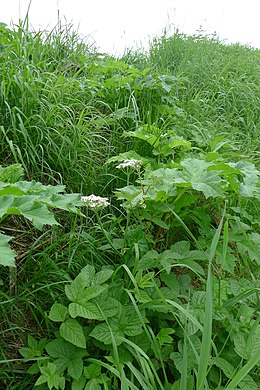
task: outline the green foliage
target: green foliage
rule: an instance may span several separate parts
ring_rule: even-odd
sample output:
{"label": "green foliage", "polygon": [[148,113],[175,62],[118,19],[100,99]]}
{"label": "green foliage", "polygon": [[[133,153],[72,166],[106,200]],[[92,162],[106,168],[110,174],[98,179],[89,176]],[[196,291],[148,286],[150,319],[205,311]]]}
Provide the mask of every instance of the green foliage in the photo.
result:
{"label": "green foliage", "polygon": [[[260,240],[259,223],[260,201],[258,141],[259,81],[255,75],[260,52],[238,46],[225,46],[216,40],[200,36],[187,37],[177,33],[172,38],[155,39],[148,54],[129,53],[121,59],[103,56],[90,49],[67,27],[58,26],[51,34],[32,32],[22,22],[14,32],[0,25],[1,64],[0,89],[1,122],[0,145],[1,154],[0,179],[0,263],[9,266],[14,265],[15,250],[21,247],[16,258],[17,268],[0,268],[0,331],[3,340],[0,344],[0,387],[12,390],[29,388],[48,389],[143,389],[148,390],[257,389],[259,373],[259,277]],[[88,195],[94,193],[111,198],[111,207],[95,210],[85,204],[84,216],[79,210],[79,194],[65,194],[65,184],[67,189]],[[52,229],[42,228],[52,224]]]}
{"label": "green foliage", "polygon": [[[0,195],[1,199],[0,214],[0,223],[10,215],[17,215],[22,216],[29,220],[37,229],[42,229],[43,225],[53,225],[58,224],[52,212],[47,208],[57,208],[68,211],[72,213],[81,214],[80,210],[75,206],[79,201],[79,194],[61,194],[65,191],[65,186],[58,186],[44,185],[38,182],[32,181],[23,181],[19,180],[23,172],[22,168],[18,163],[5,168],[0,167]],[[12,239],[0,233],[0,238],[1,256],[0,265],[11,266],[15,266],[15,253],[9,247],[7,243]]]}

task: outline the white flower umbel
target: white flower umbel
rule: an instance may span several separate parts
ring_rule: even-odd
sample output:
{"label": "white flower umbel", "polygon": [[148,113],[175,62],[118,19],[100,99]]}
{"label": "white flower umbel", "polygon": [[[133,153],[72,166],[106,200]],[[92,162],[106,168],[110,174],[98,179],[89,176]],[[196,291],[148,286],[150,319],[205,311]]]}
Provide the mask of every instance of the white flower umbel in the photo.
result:
{"label": "white flower umbel", "polygon": [[96,196],[92,194],[93,195],[87,196],[83,196],[81,197],[81,201],[87,206],[93,209],[98,210],[96,209],[101,209],[110,205],[108,198],[100,197],[101,196]]}
{"label": "white flower umbel", "polygon": [[124,162],[119,164],[119,165],[116,166],[116,168],[121,169],[128,167],[130,167],[137,170],[139,169],[141,165],[141,161],[140,160],[132,159],[130,160],[124,160]]}

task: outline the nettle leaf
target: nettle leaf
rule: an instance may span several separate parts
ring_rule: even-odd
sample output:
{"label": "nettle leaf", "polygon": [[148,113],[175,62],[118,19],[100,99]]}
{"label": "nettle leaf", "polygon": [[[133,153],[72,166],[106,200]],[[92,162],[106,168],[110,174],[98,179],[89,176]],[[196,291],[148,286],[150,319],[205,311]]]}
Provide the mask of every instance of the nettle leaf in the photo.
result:
{"label": "nettle leaf", "polygon": [[0,260],[0,265],[11,267],[15,267],[15,258],[16,254],[15,253],[10,247],[8,243],[13,237],[4,235],[0,233],[0,251],[1,255]]}
{"label": "nettle leaf", "polygon": [[60,335],[67,341],[81,348],[86,348],[86,342],[82,326],[74,319],[67,319],[60,327]]}
{"label": "nettle leaf", "polygon": [[142,325],[139,318],[134,310],[132,306],[122,306],[121,312],[116,317],[112,318],[110,324],[113,329],[122,330],[125,335],[130,336],[135,336],[142,333],[143,331]]}
{"label": "nettle leaf", "polygon": [[51,308],[49,315],[49,319],[55,322],[64,322],[66,317],[68,313],[68,308],[63,305],[55,302]]}
{"label": "nettle leaf", "polygon": [[69,306],[69,312],[72,318],[76,318],[77,316],[82,317],[88,319],[102,320],[103,316],[101,315],[100,311],[96,305],[90,302],[84,302],[80,303],[71,303]]}
{"label": "nettle leaf", "polygon": [[68,368],[68,374],[73,378],[77,380],[81,377],[83,370],[83,362],[82,358],[87,355],[87,352],[79,349],[73,345],[61,339],[57,339],[47,344],[45,348],[47,352],[53,359],[59,373],[63,373]]}
{"label": "nettle leaf", "polygon": [[[172,352],[170,355],[170,359],[172,359],[177,369],[180,373],[182,373],[183,365],[183,353],[184,351],[183,340],[178,341],[178,348],[179,352]],[[187,344],[187,371],[190,372],[193,368],[194,370],[195,358],[194,351],[191,346]],[[198,353],[199,351],[200,345],[196,339],[196,336],[192,336],[190,339],[196,341],[193,343],[192,341],[193,347],[194,348],[195,347]]]}

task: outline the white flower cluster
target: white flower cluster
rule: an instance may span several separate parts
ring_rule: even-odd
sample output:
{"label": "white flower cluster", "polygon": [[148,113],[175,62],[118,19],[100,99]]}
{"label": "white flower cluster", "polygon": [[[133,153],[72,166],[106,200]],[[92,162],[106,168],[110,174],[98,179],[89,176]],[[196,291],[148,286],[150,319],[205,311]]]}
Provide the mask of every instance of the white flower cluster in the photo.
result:
{"label": "white flower cluster", "polygon": [[96,196],[92,194],[93,195],[87,196],[83,196],[81,197],[81,201],[89,207],[95,209],[100,209],[110,205],[109,201],[108,203],[108,198],[100,197],[101,196]]}
{"label": "white flower cluster", "polygon": [[132,159],[130,160],[124,160],[124,162],[116,166],[116,168],[120,169],[128,167],[131,167],[135,169],[139,169],[141,165],[141,161],[140,160]]}

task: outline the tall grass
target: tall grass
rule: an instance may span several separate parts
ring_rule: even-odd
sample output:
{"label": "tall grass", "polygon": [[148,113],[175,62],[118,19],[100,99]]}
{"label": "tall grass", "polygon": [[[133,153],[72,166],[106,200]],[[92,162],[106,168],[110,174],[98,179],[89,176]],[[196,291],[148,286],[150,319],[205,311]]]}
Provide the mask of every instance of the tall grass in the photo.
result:
{"label": "tall grass", "polygon": [[260,57],[260,50],[236,44],[226,45],[214,37],[206,37],[201,35],[193,36],[187,36],[178,32],[173,36],[169,38],[165,35],[154,39],[151,45],[149,53],[145,59],[140,54],[140,60],[130,53],[125,58],[128,62],[134,61],[139,68],[149,67],[162,73],[166,72],[177,77],[183,77],[186,81],[185,88],[180,88],[177,95],[181,106],[186,115],[186,121],[181,124],[184,133],[193,139],[197,139],[199,144],[208,145],[211,137],[222,135],[232,140],[240,153],[245,153],[255,157],[255,153],[259,150],[259,111],[260,91],[259,87]]}
{"label": "tall grass", "polygon": [[[70,26],[59,25],[50,33],[29,31],[27,24],[21,22],[15,31],[0,25],[0,166],[18,162],[23,165],[28,180],[37,180],[51,184],[65,184],[68,190],[86,195],[94,193],[112,198],[114,189],[127,183],[126,177],[113,166],[105,163],[110,158],[133,147],[142,155],[145,147],[138,141],[126,141],[122,133],[145,126],[160,135],[167,130],[194,142],[190,154],[206,151],[224,151],[227,158],[231,155],[237,160],[244,156],[259,165],[259,90],[260,51],[238,45],[225,45],[215,38],[197,36],[191,37],[178,33],[168,39],[164,36],[153,41],[148,53],[127,53],[120,59],[100,55],[80,39]],[[53,302],[63,302],[64,286],[87,264],[92,264],[98,269],[105,265],[112,267],[123,259],[124,252],[119,237],[131,221],[135,227],[141,222],[127,217],[112,200],[112,206],[98,218],[89,211],[85,218],[56,214],[62,226],[37,232],[28,224],[11,217],[0,224],[0,231],[14,236],[13,245],[18,252],[15,290],[9,289],[7,269],[0,268],[0,388],[11,390],[32,388],[35,381],[26,371],[28,367],[21,359],[17,349],[26,344],[28,332],[38,338],[52,338],[57,327],[46,316]],[[153,329],[142,317],[132,290],[126,289],[136,315],[140,318],[147,337],[157,354],[156,358],[150,359],[147,352],[129,339],[124,340],[135,359],[122,366],[118,359],[115,366],[90,357],[89,361],[101,365],[119,380],[122,389],[209,389],[211,379],[219,378],[220,388],[231,389],[237,387],[255,365],[259,355],[255,355],[245,364],[236,360],[237,372],[223,381],[215,366],[215,360],[223,349],[228,357],[234,353],[225,347],[232,333],[213,324],[213,292],[217,275],[222,273],[222,265],[212,265],[223,226],[221,221],[212,242],[212,247],[204,249],[209,255],[209,264],[203,265],[208,274],[206,278],[176,265],[176,275],[183,280],[182,298],[164,297],[155,281],[153,287],[163,303],[171,308],[162,317]],[[173,352],[182,355],[180,372],[174,365],[173,360],[164,357],[169,345],[162,349],[154,335],[168,322],[177,326],[172,345]],[[188,238],[197,251],[205,244],[197,231],[190,230],[175,212],[174,217],[182,228],[175,227],[172,242]],[[224,293],[219,280],[219,303],[225,293],[230,310],[242,299],[253,297],[257,289],[239,291],[235,298],[226,279],[222,278]],[[196,316],[185,299],[196,290],[205,291],[204,324]],[[241,273],[235,279],[247,277],[253,282],[256,265],[249,269],[245,253],[241,263]],[[131,284],[137,289],[136,272],[123,265]],[[224,226],[223,259],[228,253],[228,221]],[[200,344],[189,335],[188,326],[199,329]],[[192,274],[189,288],[185,289],[185,278]],[[152,238],[147,249],[158,249]],[[191,373],[190,366],[190,350],[195,363]],[[138,263],[139,257],[132,251],[133,261]],[[248,228],[245,224],[241,226],[245,237]],[[152,151],[146,147],[145,154],[153,156]],[[111,250],[111,241],[116,245],[115,251]],[[184,342],[177,353],[179,340]],[[142,240],[138,237],[137,251]],[[149,226],[144,234],[150,236]],[[119,352],[114,344],[115,356]],[[109,387],[104,380],[104,389]],[[240,317],[245,315],[241,308]]]}

